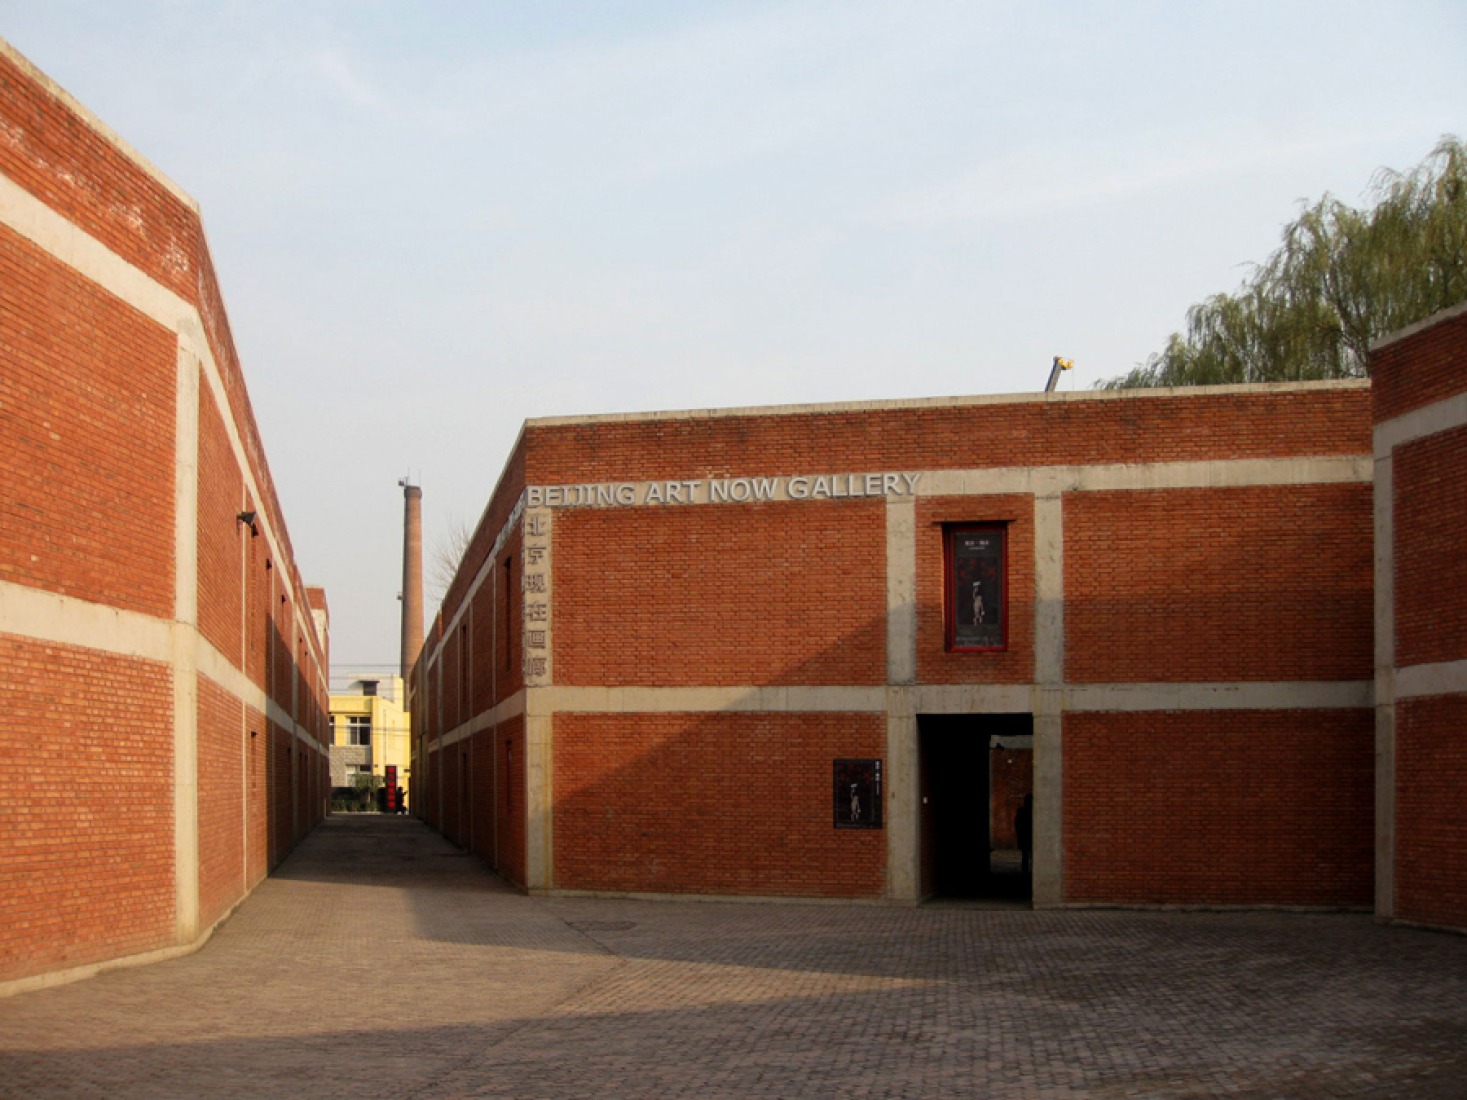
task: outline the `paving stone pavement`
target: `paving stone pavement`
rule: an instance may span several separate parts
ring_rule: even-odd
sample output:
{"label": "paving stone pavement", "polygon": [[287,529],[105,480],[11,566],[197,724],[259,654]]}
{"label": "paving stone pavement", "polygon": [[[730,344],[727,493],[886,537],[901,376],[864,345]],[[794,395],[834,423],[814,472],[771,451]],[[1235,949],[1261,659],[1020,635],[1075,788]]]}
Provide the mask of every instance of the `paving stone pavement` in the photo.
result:
{"label": "paving stone pavement", "polygon": [[197,954],[0,1000],[0,1097],[390,1096],[395,1097],[980,1097],[1467,1098],[1467,937],[1376,926],[1367,915],[1003,910],[523,897],[412,818],[334,816],[312,833]]}

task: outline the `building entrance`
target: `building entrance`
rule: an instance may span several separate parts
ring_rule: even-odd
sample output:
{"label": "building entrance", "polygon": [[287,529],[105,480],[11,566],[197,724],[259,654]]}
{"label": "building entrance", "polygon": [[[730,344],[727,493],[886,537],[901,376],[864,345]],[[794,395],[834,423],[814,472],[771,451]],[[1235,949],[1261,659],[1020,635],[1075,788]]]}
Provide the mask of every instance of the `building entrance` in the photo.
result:
{"label": "building entrance", "polygon": [[1031,714],[963,714],[918,716],[921,805],[922,896],[928,897],[1019,900],[1032,899],[1032,800],[1033,720]]}

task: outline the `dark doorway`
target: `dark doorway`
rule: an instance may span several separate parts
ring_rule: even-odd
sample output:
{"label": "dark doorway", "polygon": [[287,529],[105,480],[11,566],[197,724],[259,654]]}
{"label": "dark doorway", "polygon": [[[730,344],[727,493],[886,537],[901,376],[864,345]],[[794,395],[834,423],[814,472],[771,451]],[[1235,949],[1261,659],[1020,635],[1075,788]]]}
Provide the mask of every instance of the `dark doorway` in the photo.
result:
{"label": "dark doorway", "polygon": [[1032,714],[964,714],[960,715],[920,715],[918,721],[921,794],[922,893],[929,897],[1029,901],[1032,897],[1032,864],[1024,848],[1032,849],[1032,832],[1025,827],[1032,819]]}

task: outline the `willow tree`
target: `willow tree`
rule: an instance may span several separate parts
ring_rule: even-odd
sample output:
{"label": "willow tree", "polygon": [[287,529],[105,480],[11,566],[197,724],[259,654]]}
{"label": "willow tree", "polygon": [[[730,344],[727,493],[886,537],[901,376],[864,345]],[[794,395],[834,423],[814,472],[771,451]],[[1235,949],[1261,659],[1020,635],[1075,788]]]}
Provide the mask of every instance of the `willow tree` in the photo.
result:
{"label": "willow tree", "polygon": [[1369,208],[1357,210],[1327,195],[1284,228],[1281,247],[1234,293],[1216,295],[1188,309],[1186,332],[1172,334],[1163,350],[1128,374],[1099,384],[1108,389],[1327,379],[1364,376],[1369,345],[1375,339],[1467,299],[1467,148],[1457,138],[1445,137],[1423,163],[1405,175],[1382,169],[1371,183]]}

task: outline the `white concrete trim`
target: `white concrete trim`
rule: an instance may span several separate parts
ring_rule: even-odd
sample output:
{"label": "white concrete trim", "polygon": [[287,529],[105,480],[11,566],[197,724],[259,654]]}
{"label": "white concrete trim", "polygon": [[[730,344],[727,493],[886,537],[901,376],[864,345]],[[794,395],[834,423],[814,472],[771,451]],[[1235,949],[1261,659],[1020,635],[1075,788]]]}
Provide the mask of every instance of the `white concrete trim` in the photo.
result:
{"label": "white concrete trim", "polygon": [[1139,491],[1203,488],[1227,488],[1370,482],[1372,473],[1369,455],[1314,458],[1274,458],[1138,464],[1065,465],[1034,467],[1002,467],[924,471],[916,492],[921,497],[1016,494],[1050,497],[1072,492]]}
{"label": "white concrete trim", "polygon": [[1035,618],[1034,631],[1035,682],[1031,705],[1034,727],[1032,900],[1037,909],[1057,906],[1064,902],[1063,831],[1063,724],[1061,715],[1065,666],[1063,497],[1057,491],[1035,496]]}
{"label": "white concrete trim", "polygon": [[894,685],[887,689],[885,766],[886,896],[890,900],[911,903],[920,901],[920,773],[917,724],[913,704],[913,688]]}
{"label": "white concrete trim", "polygon": [[549,689],[528,687],[525,691],[525,821],[526,889],[541,890],[553,888],[553,815],[554,811],[553,738],[554,711]]}
{"label": "white concrete trim", "polygon": [[541,690],[548,713],[709,713],[732,712],[757,713],[805,713],[838,712],[884,713],[887,708],[887,687],[879,686],[624,687],[620,688],[558,686]]}
{"label": "white concrete trim", "polygon": [[172,630],[175,909],[177,943],[189,943],[198,936],[200,915],[200,848],[198,792],[198,690],[194,641],[198,634],[197,599],[198,575],[197,523],[198,517],[199,363],[181,340],[176,355],[176,382],[174,534],[175,621]]}
{"label": "white concrete trim", "polygon": [[1065,889],[1063,834],[1063,715],[1058,711],[1057,691],[1036,691],[1033,726],[1033,858],[1032,905],[1038,909],[1059,907],[1065,903]]}
{"label": "white concrete trim", "polygon": [[1040,685],[1056,685],[1064,680],[1065,640],[1064,613],[1063,501],[1059,495],[1043,495],[1034,500],[1034,583],[1036,606],[1034,629],[1035,679]]}
{"label": "white concrete trim", "polygon": [[[535,510],[655,508],[734,506],[764,502],[828,502],[836,500],[883,500],[889,502],[925,497],[1025,494],[1054,499],[1067,492],[1273,486],[1368,482],[1371,475],[1369,455],[1314,458],[1274,458],[1165,463],[945,469],[776,474],[763,478],[708,478],[673,481],[647,480],[595,484],[528,485],[524,496],[535,503]],[[758,499],[715,501],[716,487],[733,482],[763,482]],[[649,499],[649,494],[665,492],[669,484],[680,487],[676,499]]]}
{"label": "white concrete trim", "polygon": [[915,502],[909,499],[888,499],[885,510],[887,626],[886,635],[888,684],[914,684],[917,673],[916,554]]}
{"label": "white concrete trim", "polygon": [[1377,424],[1373,432],[1373,448],[1376,459],[1388,457],[1395,448],[1467,425],[1467,391],[1413,410]]}
{"label": "white concrete trim", "polygon": [[[1004,713],[1034,713],[1043,711],[1041,695],[1054,701],[1054,713],[1232,710],[1351,709],[1373,706],[1373,684],[1363,680],[1212,683],[1160,683],[1069,685],[1060,688],[1036,684],[984,684],[914,685],[907,689],[913,714]],[[542,714],[871,713],[888,713],[892,687],[842,686],[747,686],[631,687],[616,688],[560,686],[534,689]],[[449,745],[521,711],[516,698],[479,717],[434,740]]]}
{"label": "white concrete trim", "polygon": [[1028,713],[1034,710],[1034,685],[1024,684],[930,684],[916,685],[912,691],[914,714],[1015,713]]}
{"label": "white concrete trim", "polygon": [[525,693],[522,689],[507,700],[503,701],[489,711],[483,712],[464,723],[430,741],[430,750],[434,751],[451,746],[482,732],[492,729],[507,720],[525,713],[526,700]]}
{"label": "white concrete trim", "polygon": [[1373,707],[1373,685],[1370,680],[1316,682],[1301,681],[1212,683],[1164,683],[1085,685],[1067,685],[1062,692],[1062,707],[1065,713],[1101,713],[1175,711],[1359,709]]}
{"label": "white concrete trim", "polygon": [[1394,676],[1394,700],[1458,694],[1467,694],[1467,659],[1397,667]]}
{"label": "white concrete trim", "polygon": [[171,625],[168,620],[137,612],[120,609],[5,581],[0,581],[0,632],[43,642],[101,651],[117,656],[167,663],[172,659]]}

